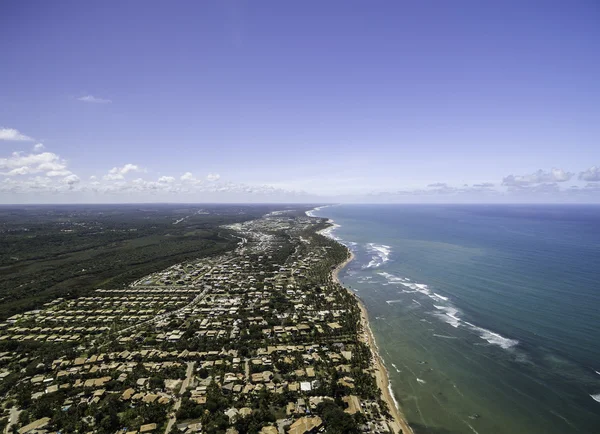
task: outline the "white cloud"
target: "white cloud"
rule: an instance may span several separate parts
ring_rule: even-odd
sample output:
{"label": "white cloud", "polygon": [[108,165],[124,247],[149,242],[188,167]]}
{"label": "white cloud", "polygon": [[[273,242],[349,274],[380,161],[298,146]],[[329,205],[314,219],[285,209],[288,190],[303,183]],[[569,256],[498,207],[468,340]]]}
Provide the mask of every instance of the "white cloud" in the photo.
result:
{"label": "white cloud", "polygon": [[65,170],[66,167],[66,163],[62,162],[58,159],[53,161],[49,161],[42,163],[38,166],[38,169],[42,171],[61,171]]}
{"label": "white cloud", "polygon": [[80,181],[79,177],[74,174],[70,174],[62,178],[57,177],[35,176],[12,178],[6,178],[0,182],[0,192],[15,194],[58,194],[76,190]]}
{"label": "white cloud", "polygon": [[515,195],[524,195],[530,197],[534,196],[551,195],[555,195],[560,194],[561,190],[557,182],[545,182],[538,184],[524,184],[508,185],[508,193]]}
{"label": "white cloud", "polygon": [[36,152],[40,152],[44,150],[45,148],[44,144],[42,143],[36,143],[38,144],[34,145],[33,151]]}
{"label": "white cloud", "polygon": [[102,178],[105,180],[120,180],[124,179],[124,176],[121,174],[115,174],[109,173]]}
{"label": "white cloud", "polygon": [[78,101],[86,102],[88,103],[105,104],[112,103],[111,99],[107,99],[96,97],[92,95],[86,95],[81,97],[77,98]]}
{"label": "white cloud", "polygon": [[185,172],[180,178],[181,181],[195,181],[196,179],[191,172]]}
{"label": "white cloud", "polygon": [[123,180],[125,175],[131,172],[142,172],[143,170],[137,165],[128,163],[123,166],[119,167],[114,167],[109,170],[108,174],[104,176],[104,180]]}
{"label": "white cloud", "polygon": [[453,187],[451,187],[446,183],[435,183],[427,185],[427,188],[430,188],[436,190],[444,190],[453,189]]}
{"label": "white cloud", "polygon": [[71,175],[72,173],[71,171],[67,170],[51,170],[46,173],[46,176],[50,177],[54,177]]}
{"label": "white cloud", "polygon": [[502,184],[506,186],[524,186],[534,184],[561,182],[569,181],[574,175],[573,173],[564,171],[563,169],[553,168],[548,173],[540,169],[532,174],[520,176],[510,175],[503,179]]}
{"label": "white cloud", "polygon": [[24,166],[17,168],[13,169],[8,172],[4,173],[3,174],[7,176],[24,175],[26,175],[32,173],[29,167],[25,166]]}
{"label": "white cloud", "polygon": [[67,185],[68,185],[71,190],[76,184],[78,184],[80,182],[80,178],[76,175],[75,174],[71,174],[63,178],[62,182]]}
{"label": "white cloud", "polygon": [[[124,200],[128,197],[143,198],[154,197],[163,200],[181,200],[180,198],[203,200],[231,201],[248,200],[254,197],[261,197],[265,200],[273,200],[280,201],[284,198],[294,197],[305,194],[263,185],[250,185],[216,181],[206,183],[196,179],[191,173],[187,172],[177,179],[171,176],[162,176],[155,180],[149,180],[141,178],[129,179],[114,179],[88,182],[77,186],[78,191],[85,191],[116,198],[120,197]],[[111,175],[118,175],[120,170],[113,170]]]}
{"label": "white cloud", "polygon": [[19,132],[18,130],[10,128],[0,128],[0,140],[11,141],[33,141],[34,139]]}
{"label": "white cloud", "polygon": [[221,177],[219,174],[209,173],[206,178],[207,180],[211,182],[218,181]]}
{"label": "white cloud", "polygon": [[[24,175],[45,172],[49,173],[62,172],[61,174],[70,174],[71,172],[67,170],[67,163],[56,154],[49,152],[45,152],[37,154],[23,154],[19,152],[13,152],[9,158],[0,158],[0,174],[7,176]],[[6,173],[2,170],[8,170]]]}
{"label": "white cloud", "polygon": [[579,179],[582,180],[592,182],[596,182],[600,181],[600,167],[598,166],[593,166],[588,169],[584,171],[579,174]]}

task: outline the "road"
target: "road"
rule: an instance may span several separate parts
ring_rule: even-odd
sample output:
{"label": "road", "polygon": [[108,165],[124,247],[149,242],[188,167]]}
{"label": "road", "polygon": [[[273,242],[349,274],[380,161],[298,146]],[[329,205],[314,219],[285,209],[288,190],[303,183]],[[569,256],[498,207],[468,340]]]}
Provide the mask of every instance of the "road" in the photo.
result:
{"label": "road", "polygon": [[5,429],[5,434],[9,434],[11,425],[16,424],[18,424],[18,421],[19,415],[21,411],[19,410],[18,409],[16,405],[13,405],[10,410],[8,423]]}
{"label": "road", "polygon": [[183,394],[189,386],[191,381],[194,370],[195,362],[188,362],[187,364],[186,377],[183,382],[179,392],[179,395],[183,395]]}
{"label": "road", "polygon": [[245,358],[245,377],[247,381],[250,381],[250,375],[249,360],[251,360],[247,358],[246,360]]}
{"label": "road", "polygon": [[195,362],[188,362],[187,365],[186,376],[183,382],[179,391],[177,399],[175,403],[172,411],[169,416],[168,424],[165,430],[165,434],[168,434],[176,422],[176,413],[179,409],[181,405],[181,398],[189,386],[194,372]]}

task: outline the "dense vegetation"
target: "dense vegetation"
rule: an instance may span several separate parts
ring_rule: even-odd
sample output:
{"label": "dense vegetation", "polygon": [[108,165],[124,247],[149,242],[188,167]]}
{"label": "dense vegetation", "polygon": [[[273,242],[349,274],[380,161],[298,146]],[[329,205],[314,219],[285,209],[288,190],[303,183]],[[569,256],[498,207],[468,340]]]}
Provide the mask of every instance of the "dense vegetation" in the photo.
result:
{"label": "dense vegetation", "polygon": [[[89,334],[86,341],[52,341],[19,339],[17,333],[32,333],[37,322],[26,317],[16,320],[13,338],[0,341],[0,395],[5,403],[0,419],[0,427],[10,419],[15,421],[10,432],[44,416],[52,419],[48,429],[63,432],[113,433],[124,428],[135,429],[152,421],[161,431],[180,432],[176,423],[201,423],[203,432],[221,434],[232,426],[241,434],[258,434],[264,426],[287,425],[305,415],[318,416],[324,434],[356,433],[378,428],[370,423],[383,421],[389,416],[372,373],[372,350],[357,338],[361,329],[359,308],[354,295],[332,280],[331,271],[348,257],[348,248],[315,232],[328,226],[325,220],[310,221],[281,216],[236,226],[236,233],[222,225],[247,220],[268,213],[268,207],[256,206],[249,210],[242,207],[228,207],[226,212],[189,207],[154,210],[129,207],[86,214],[86,209],[51,211],[52,218],[40,224],[35,213],[25,213],[20,225],[0,220],[11,244],[0,252],[0,264],[13,272],[0,275],[4,282],[17,277],[16,268],[37,266],[41,272],[36,280],[55,283],[38,292],[33,284],[20,296],[23,302],[38,303],[52,296],[75,297],[100,286],[115,288],[159,269],[164,276],[164,268],[174,262],[179,263],[162,278],[176,280],[175,290],[183,289],[187,295],[186,281],[215,290],[195,301],[194,295],[175,297],[174,307],[193,302],[194,308],[154,322],[144,322],[122,335],[118,326],[99,334]],[[87,312],[112,310],[111,295],[82,301],[65,300],[43,309],[78,312],[74,325],[83,324]],[[64,270],[47,266],[60,261],[63,267],[84,267],[91,284],[73,288],[71,279],[61,279]],[[234,248],[244,238],[246,248],[197,262],[196,258]],[[148,275],[138,287],[151,293],[158,279]],[[196,280],[187,278],[207,268]],[[131,312],[141,311],[133,300]],[[175,338],[165,336],[174,331],[181,333]],[[43,312],[35,312],[33,318],[45,317]],[[220,286],[224,275],[227,281],[225,288]],[[214,307],[218,313],[205,313]]]}
{"label": "dense vegetation", "polygon": [[58,297],[79,297],[99,287],[118,287],[150,273],[187,260],[215,254],[232,249],[238,241],[222,225],[250,220],[277,209],[283,209],[284,205],[102,205],[0,206],[0,320],[22,311],[37,308],[43,303]]}

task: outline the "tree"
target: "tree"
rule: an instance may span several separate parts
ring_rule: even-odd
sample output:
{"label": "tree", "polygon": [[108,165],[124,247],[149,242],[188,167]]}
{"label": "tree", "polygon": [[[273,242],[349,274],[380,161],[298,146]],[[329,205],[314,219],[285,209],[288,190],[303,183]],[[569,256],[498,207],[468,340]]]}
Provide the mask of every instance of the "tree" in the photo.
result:
{"label": "tree", "polygon": [[343,409],[333,402],[329,401],[324,401],[317,406],[316,413],[320,415],[323,421],[327,434],[359,434],[358,424],[352,416],[344,412]]}

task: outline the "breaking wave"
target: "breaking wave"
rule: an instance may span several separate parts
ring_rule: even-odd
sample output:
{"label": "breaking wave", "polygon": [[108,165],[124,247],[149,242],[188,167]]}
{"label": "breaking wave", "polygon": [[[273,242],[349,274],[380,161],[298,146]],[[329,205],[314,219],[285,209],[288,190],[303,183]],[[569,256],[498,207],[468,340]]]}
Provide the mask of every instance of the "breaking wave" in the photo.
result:
{"label": "breaking wave", "polygon": [[437,317],[441,319],[445,322],[456,328],[460,326],[462,321],[458,315],[459,312],[456,308],[448,306],[442,306],[434,305],[435,308],[442,311],[441,313],[436,312],[433,314]]}
{"label": "breaking wave", "polygon": [[373,243],[367,243],[367,249],[371,255],[371,261],[363,268],[377,268],[389,261],[389,256],[391,252],[391,247],[386,245]]}
{"label": "breaking wave", "polygon": [[387,300],[386,303],[390,304],[399,303],[403,302],[403,300],[397,299],[395,300]]}
{"label": "breaking wave", "polygon": [[401,285],[409,289],[405,289],[400,292],[405,293],[420,293],[427,296],[435,301],[449,301],[448,297],[446,297],[434,292],[432,292],[426,284],[415,283],[406,278],[398,277],[386,272],[378,272],[381,276],[385,277],[388,283],[391,284]]}
{"label": "breaking wave", "polygon": [[320,206],[305,212],[306,215],[310,217],[317,217],[314,213],[322,209],[326,208],[332,205],[326,205],[324,206]]}
{"label": "breaking wave", "polygon": [[334,235],[333,232],[340,227],[342,227],[340,225],[335,223],[333,220],[330,219],[326,222],[332,225],[328,227],[319,231],[320,234],[337,241],[340,241],[340,238]]}
{"label": "breaking wave", "polygon": [[590,395],[595,401],[600,402],[600,393],[598,394]]}
{"label": "breaking wave", "polygon": [[519,341],[514,339],[507,338],[499,334],[473,324],[462,320],[459,315],[460,311],[456,308],[452,306],[444,306],[434,305],[435,308],[442,312],[434,312],[434,315],[456,328],[463,326],[464,327],[479,335],[480,338],[486,341],[490,344],[499,346],[504,349],[509,349],[519,344]]}
{"label": "breaking wave", "polygon": [[504,349],[509,349],[519,344],[518,340],[506,338],[497,333],[491,331],[481,327],[479,327],[467,322],[464,323],[472,329],[480,334],[480,338],[486,340],[489,344],[497,345]]}
{"label": "breaking wave", "polygon": [[462,312],[451,303],[449,298],[433,291],[425,284],[413,282],[409,279],[401,277],[385,272],[378,272],[378,274],[385,278],[388,284],[398,285],[404,288],[399,291],[407,294],[418,293],[427,297],[433,301],[436,310],[433,315],[455,328],[462,327],[476,334],[482,339],[492,345],[496,345],[504,349],[509,349],[519,344],[518,340],[507,338],[499,334],[492,331],[463,320],[461,317]]}

